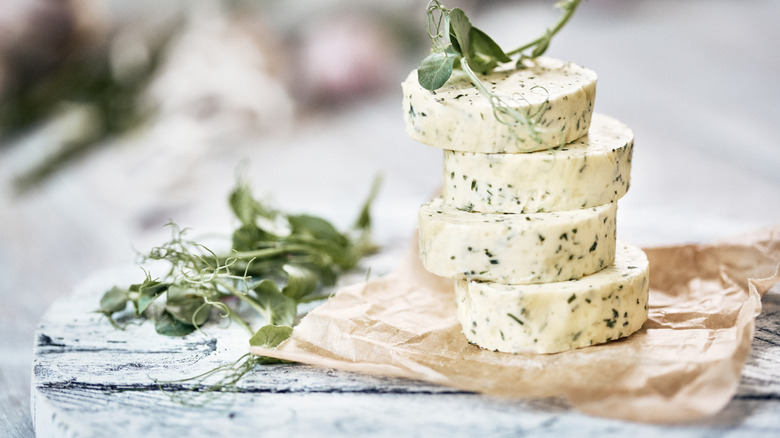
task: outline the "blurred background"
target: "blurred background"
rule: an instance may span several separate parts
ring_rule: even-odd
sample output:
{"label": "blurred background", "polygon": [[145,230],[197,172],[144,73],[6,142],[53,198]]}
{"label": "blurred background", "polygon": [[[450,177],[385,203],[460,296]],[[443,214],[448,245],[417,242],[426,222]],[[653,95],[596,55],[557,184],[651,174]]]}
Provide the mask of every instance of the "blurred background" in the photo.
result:
{"label": "blurred background", "polygon": [[[374,235],[387,256],[375,272],[388,272],[414,234],[417,208],[437,192],[441,177],[441,151],[407,139],[401,116],[400,83],[428,52],[430,45],[424,29],[425,0],[166,0],[0,0],[0,298],[0,436],[30,436],[29,387],[34,328],[50,301],[64,297],[84,278],[109,267],[134,263],[136,249],[144,251],[167,238],[170,219],[199,233],[229,234],[233,225],[226,197],[242,173],[261,197],[283,210],[321,215],[345,229],[352,221],[376,174],[385,179],[374,209]],[[780,1],[585,0],[566,28],[554,38],[547,55],[583,64],[599,73],[596,110],[624,121],[636,135],[631,191],[619,202],[618,237],[644,246],[711,241],[780,222],[780,80],[779,31]],[[444,1],[446,7],[462,6],[475,24],[508,50],[540,35],[559,18],[552,1],[459,1]]]}

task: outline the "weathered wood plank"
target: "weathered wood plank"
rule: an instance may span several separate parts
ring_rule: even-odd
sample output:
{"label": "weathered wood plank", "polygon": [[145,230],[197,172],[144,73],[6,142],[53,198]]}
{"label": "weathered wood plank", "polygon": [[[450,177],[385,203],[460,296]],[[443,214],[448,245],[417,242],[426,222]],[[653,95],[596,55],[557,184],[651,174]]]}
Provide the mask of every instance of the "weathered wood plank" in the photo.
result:
{"label": "weathered wood plank", "polygon": [[766,294],[762,300],[762,312],[757,319],[751,354],[746,362],[737,396],[739,398],[749,398],[760,399],[764,398],[776,400],[780,399],[780,287],[776,286],[771,292]]}
{"label": "weathered wood plank", "polygon": [[33,381],[33,414],[36,431],[40,436],[65,437],[120,436],[242,436],[253,433],[318,436],[426,436],[446,434],[456,436],[513,435],[556,436],[577,431],[579,435],[667,435],[671,437],[704,436],[774,436],[780,433],[780,372],[777,365],[780,361],[780,295],[777,290],[764,298],[764,312],[758,319],[754,347],[736,397],[719,416],[692,424],[672,426],[653,426],[583,416],[557,400],[508,401],[404,379],[376,377],[293,364],[260,366],[245,376],[234,392],[213,399],[203,407],[184,404],[202,400],[192,397],[192,382],[157,383],[152,379],[170,380],[193,376],[238,358],[245,352],[246,334],[240,327],[207,327],[205,334],[197,333],[184,338],[169,338],[156,335],[151,324],[129,326],[123,331],[114,330],[103,317],[85,310],[96,307],[101,292],[123,278],[121,274],[111,271],[92,278],[68,298],[53,303],[37,332]]}
{"label": "weathered wood plank", "polygon": [[0,408],[2,411],[0,421],[0,436],[7,437],[27,436],[32,435],[33,431],[29,416],[24,414],[26,406],[29,406],[28,394],[21,391],[18,382],[23,382],[29,380],[28,366],[23,367],[4,364],[0,369],[0,403]]}

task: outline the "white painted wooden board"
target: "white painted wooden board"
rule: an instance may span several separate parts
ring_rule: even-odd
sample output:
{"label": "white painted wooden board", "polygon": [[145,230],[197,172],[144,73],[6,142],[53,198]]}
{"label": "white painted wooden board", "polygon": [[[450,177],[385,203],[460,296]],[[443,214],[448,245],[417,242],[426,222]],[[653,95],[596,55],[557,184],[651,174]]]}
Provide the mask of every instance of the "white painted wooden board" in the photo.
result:
{"label": "white painted wooden board", "polygon": [[226,328],[208,326],[204,331],[180,339],[156,335],[151,324],[129,325],[124,331],[114,330],[102,316],[87,309],[95,309],[104,289],[138,278],[138,269],[100,272],[77,288],[74,293],[51,304],[36,333],[32,388],[32,413],[37,435],[43,437],[272,436],[442,436],[578,436],[759,437],[780,436],[780,287],[764,296],[764,311],[758,319],[752,354],[747,362],[738,393],[722,413],[708,420],[685,425],[655,426],[590,417],[577,413],[558,400],[508,401],[404,379],[374,377],[295,364],[259,366],[242,380],[237,391],[215,399],[203,406],[189,406],[171,399],[190,395],[191,383],[155,383],[153,379],[172,380],[193,376],[239,358],[245,351],[247,335],[237,324]]}

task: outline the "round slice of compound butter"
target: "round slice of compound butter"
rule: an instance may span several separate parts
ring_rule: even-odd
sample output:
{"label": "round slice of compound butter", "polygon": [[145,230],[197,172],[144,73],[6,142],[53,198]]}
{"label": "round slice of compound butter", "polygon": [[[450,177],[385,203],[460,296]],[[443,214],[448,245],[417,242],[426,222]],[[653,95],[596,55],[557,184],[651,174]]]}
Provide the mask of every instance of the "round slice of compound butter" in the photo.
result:
{"label": "round slice of compound butter", "polygon": [[464,72],[456,70],[444,86],[433,93],[419,85],[415,69],[402,84],[404,113],[406,129],[411,138],[422,143],[450,150],[487,153],[515,153],[549,149],[572,141],[586,134],[591,120],[596,90],[597,75],[593,71],[574,64],[548,58],[537,58],[527,62],[527,69],[498,69],[485,75],[477,75],[488,91],[508,107],[534,120],[539,135],[531,135],[528,126],[504,115],[497,119],[494,110],[495,100],[491,100],[479,91]]}
{"label": "round slice of compound butter", "polygon": [[481,212],[504,213],[520,213],[571,210],[591,207],[616,201],[626,193],[629,187],[633,142],[633,134],[630,128],[615,119],[599,114],[594,114],[588,134],[558,149],[522,154],[487,154],[444,150],[444,178],[443,197],[447,203],[461,209]]}
{"label": "round slice of compound butter", "polygon": [[443,277],[473,279],[511,284],[547,283],[578,278],[609,266],[614,261],[616,224],[616,203],[584,209],[558,212],[523,214],[495,214],[467,212],[446,205],[440,197],[420,207],[418,221],[420,254],[424,266],[429,272]]}
{"label": "round slice of compound butter", "polygon": [[619,242],[614,264],[596,273],[577,280],[535,285],[513,285],[461,280],[455,285],[458,317],[466,337],[470,342],[487,349],[510,353],[532,351],[540,353],[553,353],[606,342],[628,336],[641,328],[648,315],[647,307],[649,286],[648,261],[643,251],[637,247]]}

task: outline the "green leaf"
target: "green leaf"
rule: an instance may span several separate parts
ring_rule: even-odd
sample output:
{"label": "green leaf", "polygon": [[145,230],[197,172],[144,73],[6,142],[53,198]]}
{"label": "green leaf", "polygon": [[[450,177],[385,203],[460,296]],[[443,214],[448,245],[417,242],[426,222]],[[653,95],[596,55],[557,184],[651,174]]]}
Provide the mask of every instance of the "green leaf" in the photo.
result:
{"label": "green leaf", "polygon": [[347,245],[348,239],[334,227],[331,223],[324,219],[315,216],[303,214],[304,215],[292,215],[288,216],[288,220],[292,228],[292,234],[296,235],[309,236],[318,239],[332,242],[341,245]]}
{"label": "green leaf", "polygon": [[264,206],[254,198],[250,186],[242,181],[238,181],[234,189],[229,196],[229,204],[234,214],[244,226],[257,226],[257,217],[273,218],[276,214],[273,210],[269,209]]}
{"label": "green leaf", "polygon": [[150,296],[157,296],[162,293],[166,291],[170,285],[170,283],[166,283],[155,280],[147,280],[146,282],[142,283],[138,289],[138,291],[141,295]]}
{"label": "green leaf", "polygon": [[371,226],[371,216],[370,211],[376,197],[377,196],[382,183],[382,179],[381,175],[376,175],[372,184],[367,198],[364,202],[357,219],[354,224],[354,228],[360,230],[369,230]]}
{"label": "green leaf", "polygon": [[232,246],[235,251],[250,251],[258,248],[260,242],[278,241],[279,237],[261,229],[253,224],[251,225],[243,225],[235,230],[232,235]]}
{"label": "green leaf", "polygon": [[472,55],[470,39],[472,26],[464,11],[459,8],[453,8],[449,14],[450,36],[453,41],[453,46],[457,45],[460,50],[459,51],[468,61]]}
{"label": "green leaf", "polygon": [[114,286],[113,288],[104,293],[100,301],[100,308],[102,312],[108,315],[124,310],[126,308],[129,297],[128,291]]}
{"label": "green leaf", "polygon": [[254,356],[254,362],[257,364],[262,365],[275,364],[294,363],[292,362],[283,360],[266,356]]}
{"label": "green leaf", "polygon": [[293,331],[292,326],[280,325],[273,325],[269,324],[260,328],[250,339],[249,342],[250,346],[273,348],[277,347],[282,342],[290,337]]}
{"label": "green leaf", "polygon": [[288,282],[282,290],[282,294],[295,300],[299,300],[312,292],[316,289],[318,282],[318,277],[315,272],[305,267],[298,265],[287,264],[283,266],[283,270],[288,274]]}
{"label": "green leaf", "polygon": [[275,282],[268,280],[263,280],[254,287],[253,292],[253,298],[256,302],[264,311],[266,319],[268,324],[279,325],[292,325],[297,314],[297,304],[295,300],[283,294],[279,289]]}
{"label": "green leaf", "polygon": [[332,260],[313,255],[303,255],[301,256],[294,256],[289,258],[289,263],[284,264],[293,264],[304,267],[314,272],[323,285],[334,285],[338,272],[338,266],[334,264]]}
{"label": "green leaf", "polygon": [[204,300],[202,295],[193,290],[178,286],[171,286],[168,290],[165,310],[176,320],[190,325],[199,326],[203,324],[208,320],[209,314],[209,309]]}
{"label": "green leaf", "polygon": [[231,271],[237,275],[241,275],[245,274],[249,277],[255,278],[257,280],[264,278],[275,280],[280,280],[285,277],[283,272],[282,267],[287,261],[297,259],[297,257],[290,256],[280,260],[273,258],[266,260],[252,260],[251,263],[247,260],[240,260],[231,265]]}
{"label": "green leaf", "polygon": [[437,90],[443,86],[451,76],[455,62],[460,59],[460,55],[455,52],[451,45],[443,52],[435,52],[430,54],[423,60],[418,68],[418,82],[424,88],[431,91]]}
{"label": "green leaf", "polygon": [[164,283],[154,280],[148,280],[139,286],[138,291],[139,296],[135,302],[136,311],[139,315],[144,312],[152,302],[156,300],[160,296],[169,288],[170,283]]}
{"label": "green leaf", "polygon": [[459,52],[466,60],[473,71],[480,73],[486,73],[496,67],[499,62],[509,62],[511,60],[495,41],[478,28],[473,27],[464,12],[458,8],[454,8],[449,14],[449,35],[452,42],[453,51]]}
{"label": "green leaf", "polygon": [[545,53],[551,41],[552,36],[553,36],[549,29],[541,39],[532,52],[531,57],[536,57],[540,56]]}
{"label": "green leaf", "polygon": [[192,325],[184,323],[175,319],[167,312],[163,312],[162,315],[155,320],[155,329],[158,334],[169,336],[183,336],[193,332],[196,328]]}
{"label": "green leaf", "polygon": [[474,52],[472,53],[481,54],[494,59],[499,62],[510,62],[511,58],[507,55],[495,41],[478,28],[472,27],[470,32],[471,48]]}
{"label": "green leaf", "polygon": [[308,246],[306,253],[320,258],[323,263],[330,264],[334,263],[340,267],[347,268],[354,266],[354,261],[349,250],[349,241],[342,244],[337,243],[327,240],[318,239],[303,235],[292,235],[284,238],[284,243],[296,244],[300,244]]}
{"label": "green leaf", "polygon": [[488,72],[494,68],[499,62],[494,58],[485,56],[478,54],[471,58],[469,63],[469,67],[476,72],[484,74]]}
{"label": "green leaf", "polygon": [[239,183],[230,194],[229,199],[229,204],[234,214],[244,226],[255,225],[255,221],[257,214],[256,203],[249,188],[246,184]]}
{"label": "green leaf", "polygon": [[525,64],[525,61],[529,58],[521,53],[515,65],[515,69],[519,70],[523,70],[529,67]]}

